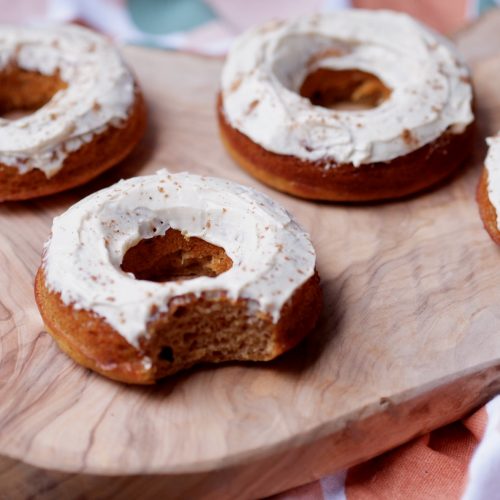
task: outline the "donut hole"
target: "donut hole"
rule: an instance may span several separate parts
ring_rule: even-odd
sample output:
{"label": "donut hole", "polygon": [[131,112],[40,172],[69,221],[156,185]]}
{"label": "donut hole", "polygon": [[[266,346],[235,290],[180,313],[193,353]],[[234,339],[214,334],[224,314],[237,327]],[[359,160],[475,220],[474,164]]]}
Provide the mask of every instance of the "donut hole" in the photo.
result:
{"label": "donut hole", "polygon": [[66,88],[67,84],[61,79],[58,73],[51,75],[45,75],[38,72],[24,70],[14,65],[10,65],[0,72],[0,115],[4,118],[14,120],[30,114],[47,104],[58,91]]}
{"label": "donut hole", "polygon": [[391,91],[376,75],[355,69],[335,70],[323,68],[319,68],[308,74],[302,82],[299,92],[301,96],[310,100],[313,105],[320,106],[331,109],[344,110],[363,110],[377,107],[390,96]]}
{"label": "donut hole", "polygon": [[232,268],[232,261],[222,248],[207,242],[199,238],[186,236],[179,230],[169,229],[164,235],[142,240],[125,253],[121,266],[123,271],[133,274],[136,279],[158,282],[164,282],[191,279],[202,276],[214,277]]}

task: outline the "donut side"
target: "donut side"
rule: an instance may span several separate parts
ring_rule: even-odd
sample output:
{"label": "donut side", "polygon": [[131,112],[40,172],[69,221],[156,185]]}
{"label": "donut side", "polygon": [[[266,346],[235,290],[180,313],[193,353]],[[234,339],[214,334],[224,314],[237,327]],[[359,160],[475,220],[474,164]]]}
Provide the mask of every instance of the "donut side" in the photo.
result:
{"label": "donut side", "polygon": [[490,237],[496,244],[500,245],[500,232],[497,221],[497,211],[489,199],[488,188],[488,172],[486,168],[484,168],[477,187],[476,196],[480,214],[483,224]]}
{"label": "donut side", "polygon": [[406,155],[396,158],[392,161],[364,164],[357,167],[351,164],[333,165],[329,162],[313,162],[286,155],[281,155],[268,151],[254,142],[229,124],[224,114],[222,97],[220,93],[217,102],[217,111],[220,133],[222,141],[232,158],[244,169],[260,181],[278,190],[306,199],[345,202],[365,202],[398,198],[413,194],[426,189],[446,179],[466,160],[472,149],[474,137],[474,123],[470,124],[461,135],[447,131],[434,141]]}
{"label": "donut side", "polygon": [[159,314],[148,324],[147,335],[141,339],[140,348],[135,348],[101,317],[91,311],[79,309],[63,303],[59,293],[51,291],[46,286],[43,268],[39,268],[35,282],[35,295],[37,304],[48,331],[62,350],[78,363],[114,380],[132,384],[151,384],[160,379],[201,362],[217,363],[227,361],[265,361],[270,360],[293,347],[315,327],[321,311],[322,297],[317,272],[297,289],[282,308],[279,322],[273,323],[269,315],[258,312],[252,313],[247,300],[230,301],[222,294],[215,296],[182,296],[171,300],[168,312]]}
{"label": "donut side", "polygon": [[0,163],[0,202],[4,201],[25,200],[56,193],[84,184],[113,166],[125,158],[139,142],[145,132],[147,119],[145,102],[141,90],[136,86],[134,101],[127,119],[123,127],[110,126],[103,132],[94,136],[90,142],[84,144],[77,150],[68,154],[64,161],[62,168],[52,178],[47,178],[41,170],[34,169],[22,175],[17,168]]}

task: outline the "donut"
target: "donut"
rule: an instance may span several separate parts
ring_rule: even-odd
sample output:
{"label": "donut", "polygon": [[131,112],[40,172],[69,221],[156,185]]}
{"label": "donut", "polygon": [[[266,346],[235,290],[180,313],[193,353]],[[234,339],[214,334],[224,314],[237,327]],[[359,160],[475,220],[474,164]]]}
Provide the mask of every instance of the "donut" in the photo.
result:
{"label": "donut", "polygon": [[498,135],[487,139],[488,151],[485,161],[485,165],[481,175],[477,190],[477,199],[480,215],[486,230],[494,242],[500,245],[500,222],[498,215],[500,212],[500,135]]}
{"label": "donut", "polygon": [[472,107],[473,95],[469,71],[451,42],[406,15],[389,11],[372,11],[356,9],[309,17],[287,22],[272,22],[246,32],[235,42],[228,55],[223,69],[217,103],[218,120],[222,142],[235,161],[256,178],[274,188],[306,199],[349,202],[374,201],[401,197],[426,189],[449,176],[466,158],[472,149],[474,117]]}
{"label": "donut", "polygon": [[0,26],[0,112],[4,114],[15,111],[34,111],[17,119],[0,118],[0,201],[29,199],[62,191],[86,182],[122,160],[140,140],[146,127],[145,105],[139,86],[118,52],[103,36],[77,25],[63,25],[50,28],[28,28]]}
{"label": "donut", "polygon": [[259,192],[225,180],[184,173],[171,174],[162,170],[153,175],[128,179],[88,196],[54,219],[51,236],[45,246],[43,258],[35,280],[35,293],[37,304],[48,331],[64,351],[77,362],[109,378],[127,383],[148,384],[200,362],[220,362],[232,360],[264,361],[272,359],[295,345],[314,328],[320,314],[322,299],[314,249],[309,238],[287,211]]}

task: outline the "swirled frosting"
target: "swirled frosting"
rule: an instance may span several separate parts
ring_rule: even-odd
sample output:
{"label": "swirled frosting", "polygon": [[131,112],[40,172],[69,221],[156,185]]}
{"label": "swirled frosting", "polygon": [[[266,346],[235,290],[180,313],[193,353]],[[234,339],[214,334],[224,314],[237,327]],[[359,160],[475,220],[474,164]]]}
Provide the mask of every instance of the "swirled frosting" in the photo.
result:
{"label": "swirled frosting", "polygon": [[487,190],[488,188],[488,198],[495,209],[497,214],[497,226],[500,230],[500,134],[486,139],[488,146],[488,152],[484,163],[488,173]]}
{"label": "swirled frosting", "polygon": [[[137,346],[154,311],[167,311],[169,299],[191,293],[197,296],[204,292],[225,291],[231,299],[249,299],[252,308],[269,313],[275,322],[279,320],[281,308],[295,290],[315,273],[315,252],[308,236],[291,217],[289,213],[266,196],[252,189],[224,180],[183,173],[173,174],[161,169],[156,175],[132,178],[88,196],[54,219],[51,237],[45,247],[43,265],[48,288],[61,294],[62,301],[75,307],[93,311],[102,317],[131,344]],[[136,279],[120,267],[126,251],[143,239],[165,234],[170,227],[190,236],[195,236],[223,248],[233,263],[230,269],[215,277],[198,277],[193,279],[160,283]]]}
{"label": "swirled frosting", "polygon": [[[301,19],[294,22],[272,22],[247,32],[238,39],[230,51],[223,70],[221,87],[225,117],[230,125],[267,150],[278,154],[294,156],[304,160],[325,162],[327,168],[336,164],[362,164],[387,161],[406,154],[435,140],[447,130],[459,134],[473,121],[471,88],[468,70],[451,42],[406,15],[389,11],[372,11],[355,9]],[[309,100],[299,95],[300,86],[308,74],[319,68],[335,70],[358,69],[376,76],[392,91],[388,99],[375,108],[357,111],[339,111],[313,105]]]}
{"label": "swirled frosting", "polygon": [[134,99],[134,79],[118,52],[104,37],[87,29],[73,25],[62,25],[49,28],[28,28],[8,26],[0,26],[0,70],[11,64],[28,71],[38,72],[44,75],[58,75],[68,86],[64,89],[59,90],[50,101],[32,114],[16,120],[0,118],[0,163],[17,168],[21,174],[36,168],[42,170],[49,178],[61,169],[67,155],[93,139],[94,134],[102,133],[109,125],[120,126],[127,117]]}

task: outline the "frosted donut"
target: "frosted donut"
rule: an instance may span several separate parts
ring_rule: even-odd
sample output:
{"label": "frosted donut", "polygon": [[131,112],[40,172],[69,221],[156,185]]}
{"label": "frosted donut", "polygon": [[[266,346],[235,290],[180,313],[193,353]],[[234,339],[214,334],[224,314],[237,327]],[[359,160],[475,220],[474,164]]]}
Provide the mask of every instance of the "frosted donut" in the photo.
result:
{"label": "frosted donut", "polygon": [[485,161],[485,165],[480,180],[477,191],[477,198],[480,214],[485,228],[494,242],[500,245],[500,220],[498,215],[500,214],[500,135],[498,135],[487,139],[488,146],[488,152]]}
{"label": "frosted donut", "polygon": [[110,378],[129,383],[149,383],[199,362],[218,362],[230,360],[270,360],[293,346],[315,326],[321,309],[321,292],[315,266],[315,251],[308,236],[284,209],[257,191],[224,180],[182,173],[172,174],[163,169],[155,175],[132,178],[88,196],[54,219],[51,237],[45,247],[43,260],[36,277],[35,291],[38,307],[48,330],[63,350],[79,363]]}
{"label": "frosted donut", "polygon": [[31,114],[15,120],[0,117],[0,200],[21,200],[58,192],[86,182],[123,159],[139,141],[145,129],[145,105],[137,83],[116,49],[103,37],[87,29],[71,25],[49,29],[0,26],[0,112],[4,113],[13,110],[36,110]]}
{"label": "frosted donut", "polygon": [[[247,32],[238,39],[230,51],[223,69],[218,104],[218,116],[223,143],[238,164],[261,181],[275,188],[304,198],[339,201],[365,201],[401,197],[426,188],[445,178],[462,163],[471,150],[473,130],[472,93],[469,71],[451,42],[406,15],[388,11],[367,11],[355,9],[306,18],[291,22],[273,22]],[[358,109],[329,109],[334,105],[346,101]],[[375,106],[368,109],[359,109],[360,105]]]}

